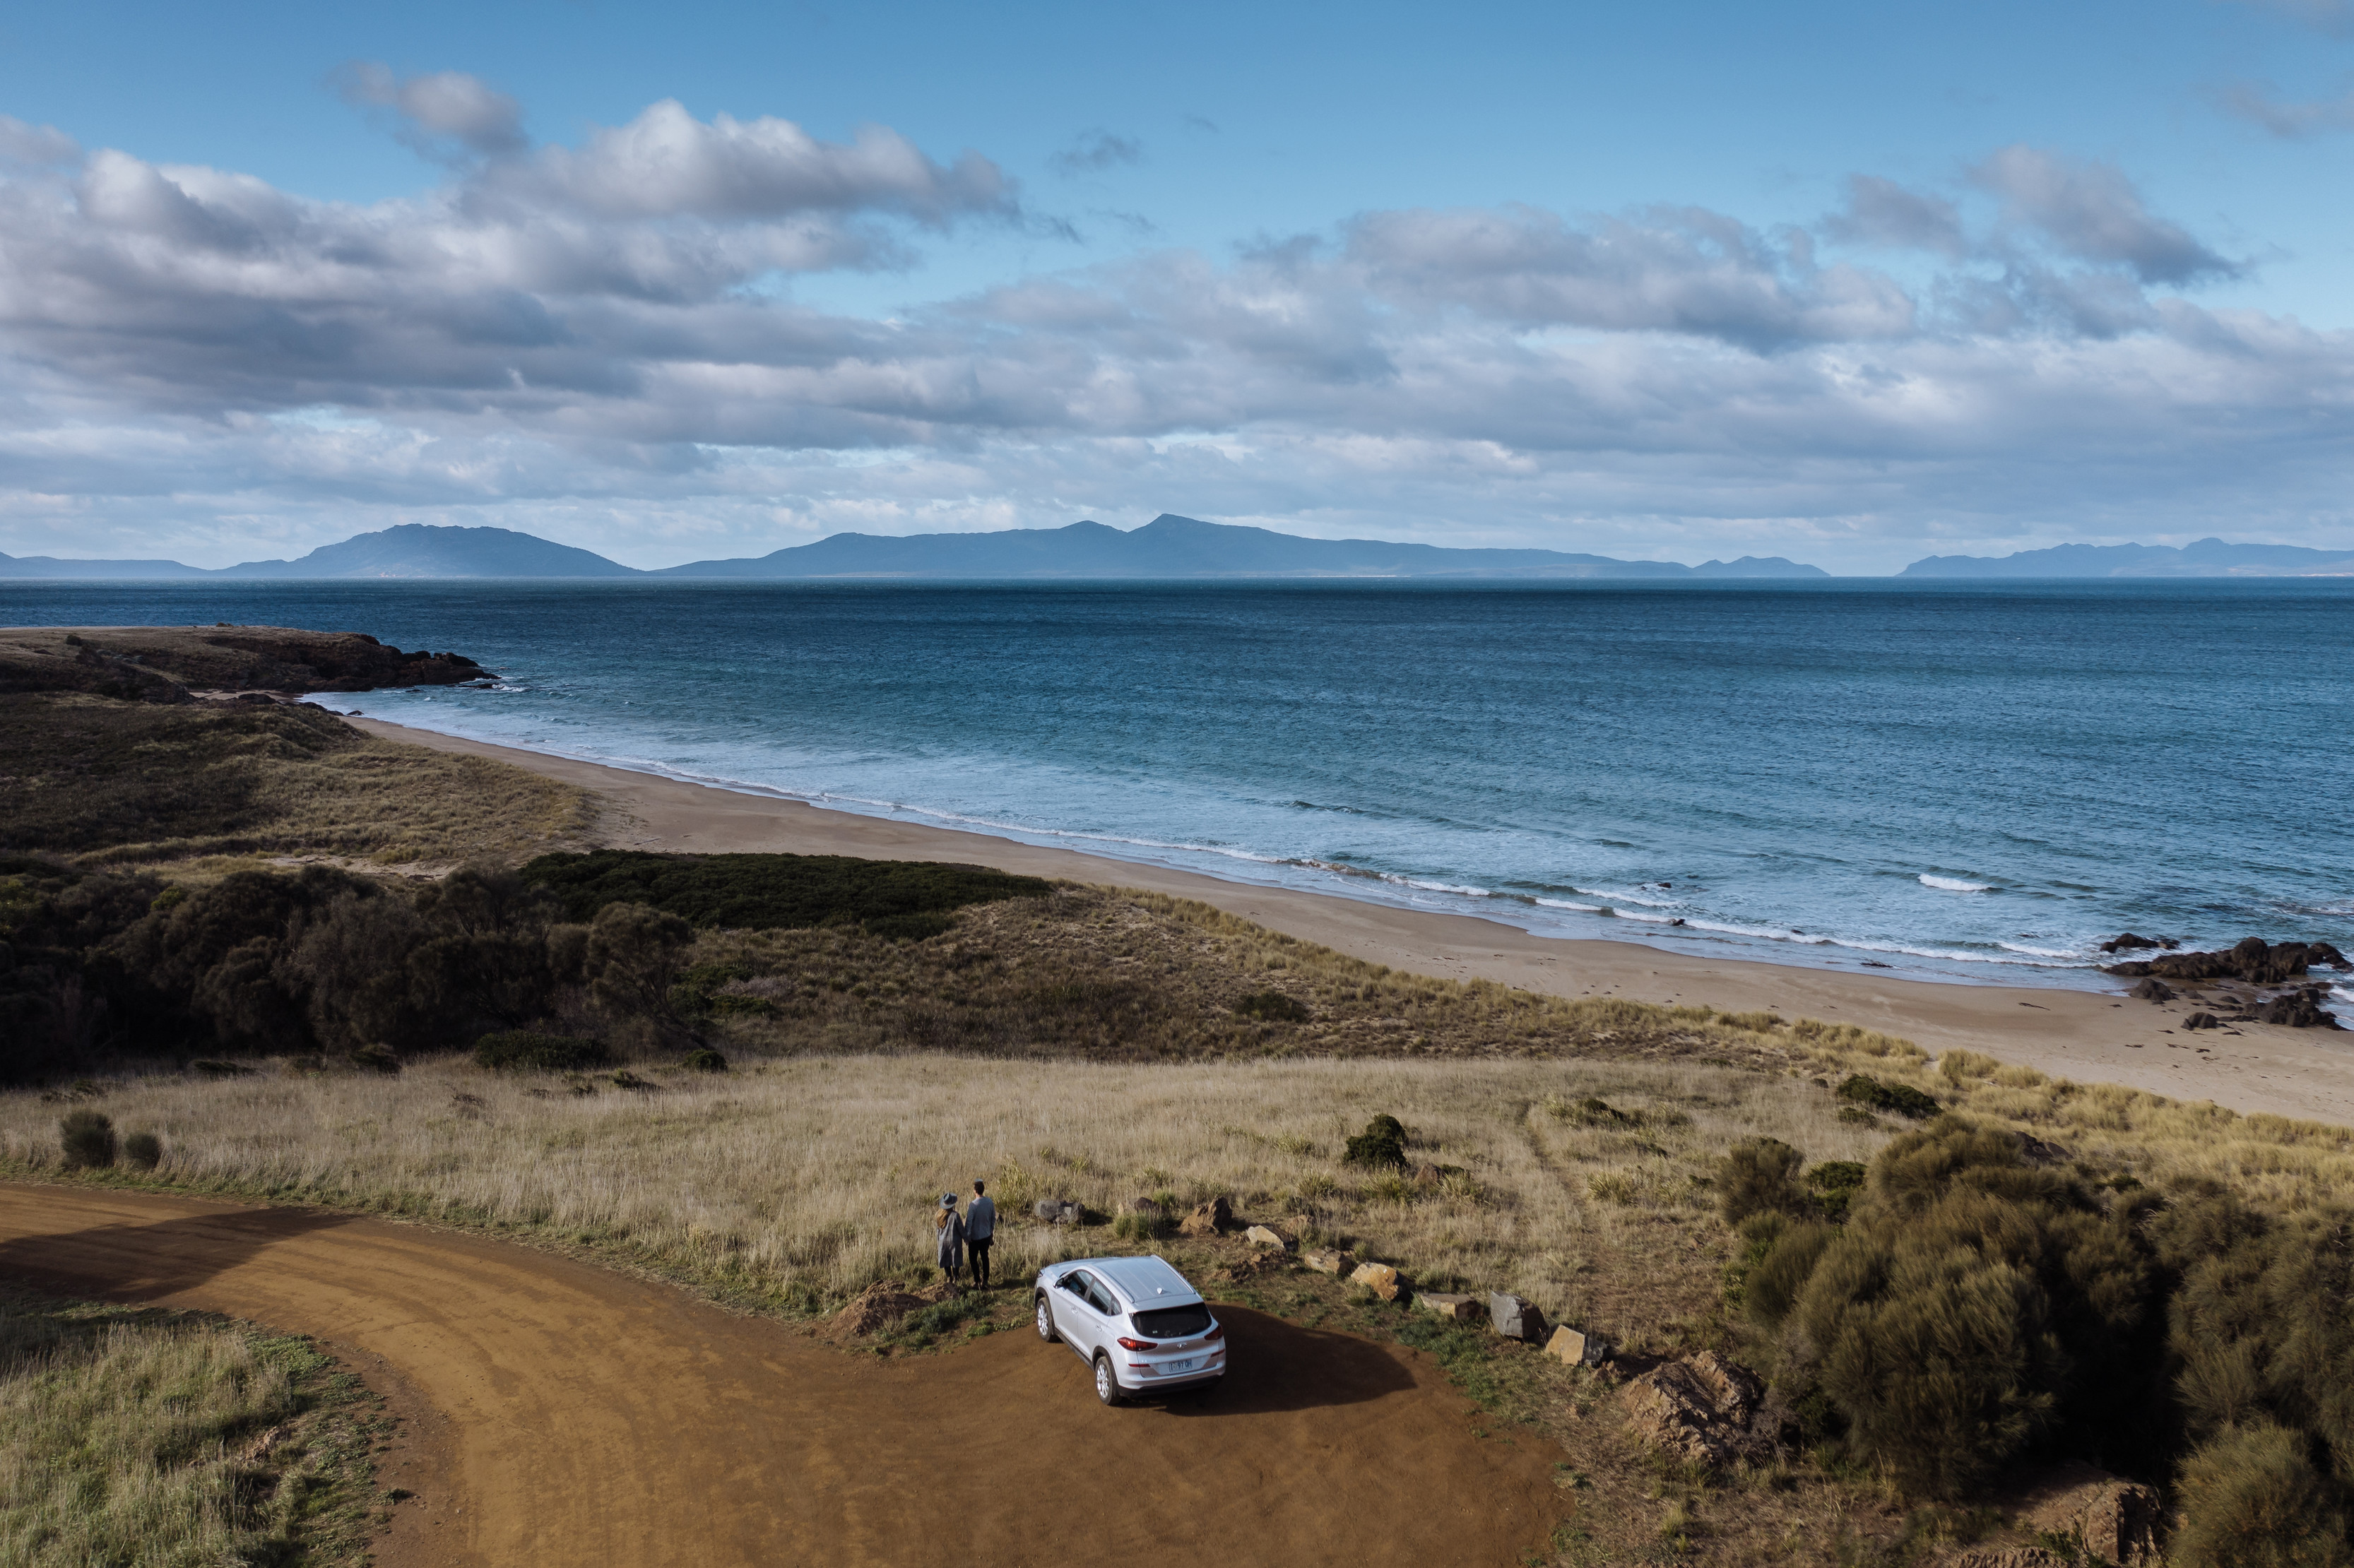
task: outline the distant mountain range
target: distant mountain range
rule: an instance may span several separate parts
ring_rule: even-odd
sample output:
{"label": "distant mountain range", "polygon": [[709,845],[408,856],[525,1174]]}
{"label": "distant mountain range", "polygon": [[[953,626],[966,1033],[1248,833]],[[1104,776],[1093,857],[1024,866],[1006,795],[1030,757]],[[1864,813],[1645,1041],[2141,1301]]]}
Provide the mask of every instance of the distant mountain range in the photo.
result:
{"label": "distant mountain range", "polygon": [[1317,540],[1165,514],[1129,533],[1086,521],[1057,529],[885,537],[847,533],[755,558],[703,561],[644,573],[584,550],[497,528],[406,524],[322,547],[295,561],[261,561],[207,571],[167,561],[74,560],[0,556],[0,578],[290,579],[342,578],[672,578],[753,580],[885,579],[1137,579],[1275,577],[1412,577],[1515,579],[1824,577],[1822,569],[1775,557],[1708,562],[1700,567],[1539,550],[1471,549],[1358,540]]}
{"label": "distant mountain range", "polygon": [[1909,565],[1898,576],[1909,578],[2001,577],[2037,578],[2354,576],[2354,549],[2326,550],[2298,546],[2231,543],[2211,537],[2182,547],[2128,545],[2104,546],[2067,545],[1997,557],[1931,556]]}
{"label": "distant mountain range", "polygon": [[[1690,566],[1536,549],[1464,548],[1367,540],[1319,540],[1164,514],[1131,532],[1085,521],[1059,528],[893,537],[847,533],[756,557],[706,560],[644,572],[582,549],[499,528],[406,524],[323,546],[301,557],[204,570],[172,561],[0,556],[0,579],[237,580],[543,578],[754,580],[1037,580],[1313,578],[1480,580],[1669,580],[1826,578],[1823,569],[1776,556]],[[2206,540],[2184,547],[2070,545],[1996,557],[1930,556],[1903,568],[1903,578],[2036,578],[2354,576],[2354,552]]]}

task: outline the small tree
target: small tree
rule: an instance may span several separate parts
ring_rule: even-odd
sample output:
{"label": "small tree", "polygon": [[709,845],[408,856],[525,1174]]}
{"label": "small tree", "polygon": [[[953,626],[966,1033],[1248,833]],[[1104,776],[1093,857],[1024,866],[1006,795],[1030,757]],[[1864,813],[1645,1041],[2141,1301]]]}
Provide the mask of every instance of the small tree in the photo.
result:
{"label": "small tree", "polygon": [[150,1131],[128,1134],[122,1140],[122,1150],[123,1161],[133,1168],[143,1171],[152,1171],[157,1167],[162,1158],[163,1147],[159,1137]]}
{"label": "small tree", "polygon": [[1405,1131],[1402,1124],[1393,1116],[1382,1114],[1370,1120],[1363,1133],[1348,1139],[1343,1159],[1346,1162],[1372,1167],[1403,1169],[1406,1163]]}
{"label": "small tree", "polygon": [[584,967],[593,1001],[609,1011],[648,1016],[683,1030],[685,1026],[673,1007],[669,993],[681,976],[693,932],[683,918],[640,904],[613,904],[600,909],[589,929]]}

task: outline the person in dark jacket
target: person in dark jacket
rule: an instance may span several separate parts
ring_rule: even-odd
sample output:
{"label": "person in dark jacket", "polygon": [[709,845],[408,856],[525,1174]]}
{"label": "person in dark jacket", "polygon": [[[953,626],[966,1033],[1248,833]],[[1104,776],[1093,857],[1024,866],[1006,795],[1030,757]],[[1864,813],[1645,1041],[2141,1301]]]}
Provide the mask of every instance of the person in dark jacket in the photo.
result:
{"label": "person in dark jacket", "polygon": [[966,1223],[957,1211],[955,1193],[945,1193],[935,1215],[937,1236],[935,1261],[950,1285],[956,1283],[963,1266],[967,1238]]}
{"label": "person in dark jacket", "polygon": [[966,1243],[970,1255],[976,1287],[985,1290],[990,1288],[990,1256],[993,1235],[994,1203],[985,1193],[985,1182],[977,1179],[973,1184],[974,1196],[968,1207],[965,1221]]}

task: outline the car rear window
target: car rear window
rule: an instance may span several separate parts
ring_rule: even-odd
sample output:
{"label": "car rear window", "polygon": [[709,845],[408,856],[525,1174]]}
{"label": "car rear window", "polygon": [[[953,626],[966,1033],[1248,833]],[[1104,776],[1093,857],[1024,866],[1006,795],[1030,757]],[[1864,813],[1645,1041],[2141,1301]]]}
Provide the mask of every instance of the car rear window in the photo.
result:
{"label": "car rear window", "polygon": [[1206,1305],[1195,1303],[1190,1305],[1135,1312],[1131,1317],[1139,1333],[1144,1338],[1157,1340],[1180,1339],[1203,1332],[1208,1329],[1212,1320]]}

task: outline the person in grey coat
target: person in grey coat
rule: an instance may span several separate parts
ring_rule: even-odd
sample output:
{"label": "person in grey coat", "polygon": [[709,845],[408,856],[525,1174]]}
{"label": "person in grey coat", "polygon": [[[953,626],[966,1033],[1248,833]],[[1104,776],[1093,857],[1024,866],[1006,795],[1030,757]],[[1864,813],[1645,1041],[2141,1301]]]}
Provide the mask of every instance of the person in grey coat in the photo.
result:
{"label": "person in grey coat", "polygon": [[949,1282],[955,1283],[963,1267],[966,1238],[965,1222],[956,1208],[957,1200],[954,1193],[945,1193],[935,1216],[937,1237],[936,1262]]}
{"label": "person in grey coat", "polygon": [[967,1208],[966,1236],[977,1287],[983,1290],[991,1288],[991,1250],[993,1240],[994,1203],[985,1193],[985,1181],[977,1180],[973,1183],[974,1196]]}

